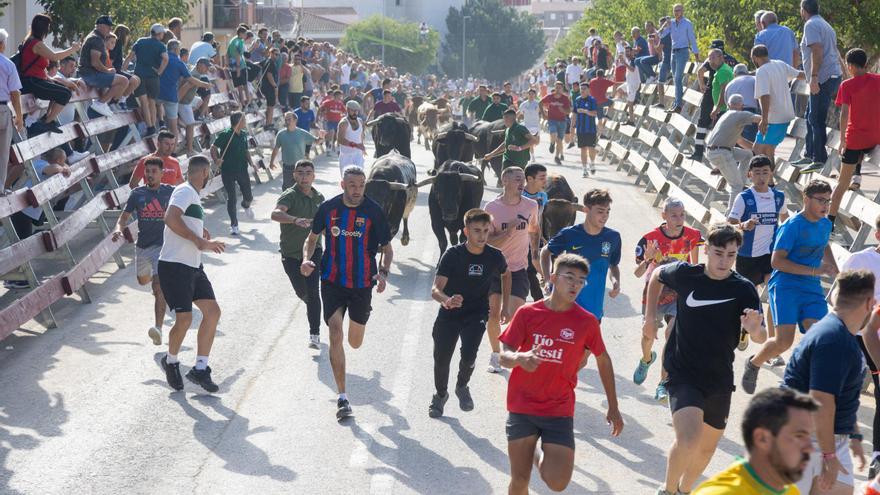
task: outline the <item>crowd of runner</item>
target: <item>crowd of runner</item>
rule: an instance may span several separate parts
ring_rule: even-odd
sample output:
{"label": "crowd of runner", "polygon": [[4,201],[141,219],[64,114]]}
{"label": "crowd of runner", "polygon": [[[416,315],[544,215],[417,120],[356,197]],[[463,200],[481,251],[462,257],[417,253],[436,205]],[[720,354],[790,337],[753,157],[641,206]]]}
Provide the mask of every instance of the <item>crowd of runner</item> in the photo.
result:
{"label": "crowd of runner", "polygon": [[[469,385],[484,332],[490,341],[489,373],[509,368],[507,432],[512,494],[527,493],[533,464],[551,490],[565,490],[574,470],[574,403],[578,373],[593,355],[607,401],[607,419],[613,437],[625,430],[616,392],[614,368],[601,334],[605,296],[616,298],[626,280],[618,268],[624,248],[635,250],[635,277],[643,287],[641,356],[634,365],[633,382],[641,386],[659,356],[662,375],[652,397],[670,407],[675,438],[667,455],[665,481],[656,494],[854,493],[854,458],[865,464],[856,414],[865,370],[880,359],[880,309],[880,247],[854,253],[839,271],[829,246],[836,210],[862,158],[880,143],[880,76],[867,72],[868,54],[852,48],[841,62],[833,28],[821,17],[816,0],[801,1],[804,35],[799,50],[794,34],[767,10],[755,14],[754,76],[715,40],[697,74],[703,97],[693,160],[706,159],[731,184],[727,223],[712,225],[706,234],[687,226],[684,202],[668,197],[662,206],[663,223],[637,240],[625,240],[608,224],[613,200],[607,190],[594,187],[581,197],[584,220],[545,240],[540,229],[549,166],[533,162],[542,128],[550,134],[549,150],[559,165],[566,149],[577,146],[584,178],[596,172],[596,149],[610,105],[621,100],[630,121],[643,83],[675,84],[675,97],[668,111],[682,110],[686,61],[700,56],[695,33],[680,4],[670,16],[631,30],[631,43],[615,31],[613,52],[594,28],[579,55],[538,68],[516,81],[493,88],[487,81],[410,75],[320,43],[242,24],[224,49],[209,32],[188,49],[180,44],[182,20],[153,25],[147,36],[130,43],[129,29],[102,15],[83,42],[56,52],[43,43],[53,20],[37,15],[15,61],[0,56],[0,153],[7,153],[14,128],[32,137],[74,121],[71,94],[90,86],[100,95],[86,106],[97,116],[139,107],[142,135],[157,137],[156,152],[139,160],[130,178],[131,194],[113,235],[119,241],[132,217],[137,218],[136,277],[154,291],[154,321],[147,332],[154,345],[169,344],[161,363],[171,388],[183,390],[178,352],[192,322],[192,305],[201,311],[195,363],[185,377],[209,392],[218,392],[208,361],[221,311],[201,260],[202,252],[222,253],[226,247],[206,230],[200,192],[218,169],[226,192],[231,235],[239,235],[238,211],[253,221],[246,111],[265,109],[263,128],[277,132],[269,163],[274,169],[279,150],[284,187],[270,218],[280,224],[280,259],[297,297],[305,303],[311,349],[320,347],[321,316],[329,329],[330,361],[338,393],[336,415],[340,421],[354,414],[347,397],[344,334],[353,350],[363,345],[374,290],[384,292],[394,259],[389,223],[382,208],[365,194],[366,121],[387,113],[410,114],[417,95],[466,123],[504,120],[505,142],[480,159],[503,155],[500,196],[463,215],[465,240],[440,255],[430,296],[440,306],[432,329],[435,389],[426,410],[433,419],[445,414],[452,357],[460,340],[460,361],[453,391],[463,412],[476,407]],[[809,85],[807,146],[801,173],[820,171],[827,161],[825,121],[832,98],[841,109],[840,184],[811,180],[803,190],[803,209],[789,217],[784,194],[773,187],[774,153],[795,114],[787,81],[804,78]],[[735,384],[734,350],[746,350],[749,340],[763,345],[748,358],[739,385],[754,397],[744,415],[741,432],[749,457],[697,486],[725,430]],[[192,154],[191,125],[213,116],[208,104],[212,80],[229,77],[241,110],[230,113],[230,127],[215,135],[207,154]],[[33,165],[42,178],[69,171],[85,150],[64,146],[49,151]],[[339,160],[341,193],[327,199],[314,186],[318,152]],[[768,386],[755,395],[762,366],[785,366],[783,387]],[[30,236],[42,213],[31,208],[12,217],[19,238]],[[0,194],[8,194],[7,185],[29,186],[3,154]],[[51,102],[43,114],[24,116],[21,94]],[[821,276],[836,277],[830,312]],[[179,148],[190,156],[185,180],[175,155]],[[870,456],[870,478],[880,472],[880,450]],[[652,348],[662,325],[666,340],[660,355]],[[174,324],[165,337],[165,307],[174,312]],[[283,113],[284,129],[274,130],[274,109]],[[879,420],[875,415],[872,446],[880,446]],[[769,312],[761,306],[760,288],[766,288]],[[0,29],[0,52],[8,46],[7,34]],[[874,372],[875,402],[880,403],[880,385]],[[779,355],[794,347],[787,364]],[[795,345],[796,328],[805,334]]]}

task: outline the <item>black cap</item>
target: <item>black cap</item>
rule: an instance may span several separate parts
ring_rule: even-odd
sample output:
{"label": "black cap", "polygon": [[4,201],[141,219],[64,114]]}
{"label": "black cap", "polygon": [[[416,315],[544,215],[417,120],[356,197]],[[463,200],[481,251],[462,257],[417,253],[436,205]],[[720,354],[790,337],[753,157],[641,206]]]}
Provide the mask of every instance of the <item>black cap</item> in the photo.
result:
{"label": "black cap", "polygon": [[113,26],[114,24],[113,20],[112,20],[111,16],[107,15],[102,15],[97,18],[95,22],[96,27],[98,25],[105,24],[103,25]]}
{"label": "black cap", "polygon": [[723,50],[724,50],[724,44],[723,40],[717,39],[713,40],[712,40],[710,45],[710,49],[714,49],[717,48]]}

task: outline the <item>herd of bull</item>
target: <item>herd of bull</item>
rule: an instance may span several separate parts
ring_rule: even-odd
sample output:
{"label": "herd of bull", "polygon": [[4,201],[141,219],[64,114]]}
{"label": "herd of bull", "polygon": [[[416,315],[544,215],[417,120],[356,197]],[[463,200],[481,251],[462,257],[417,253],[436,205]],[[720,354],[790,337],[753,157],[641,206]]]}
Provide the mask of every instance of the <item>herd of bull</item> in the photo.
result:
{"label": "herd of bull", "polygon": [[[420,102],[418,108],[406,116],[396,113],[388,113],[367,122],[375,147],[375,160],[368,175],[365,194],[382,207],[389,221],[392,237],[398,233],[402,219],[403,225],[401,243],[406,246],[409,242],[408,218],[415,205],[419,186],[431,185],[428,202],[432,230],[437,238],[441,253],[450,245],[464,241],[463,218],[467,211],[481,206],[485,185],[484,170],[490,166],[500,182],[501,156],[488,161],[481,159],[504,141],[505,126],[502,119],[492,122],[478,121],[469,128],[460,122],[451,120],[447,109],[434,103]],[[549,239],[561,229],[574,223],[577,199],[564,177],[560,175],[550,175],[545,190],[549,199],[543,210],[542,227],[544,239]],[[411,158],[411,144],[414,126],[418,130],[417,143],[424,141],[426,149],[433,150],[434,164],[426,179],[418,180],[415,165]],[[474,159],[480,160],[479,167],[473,164]]]}

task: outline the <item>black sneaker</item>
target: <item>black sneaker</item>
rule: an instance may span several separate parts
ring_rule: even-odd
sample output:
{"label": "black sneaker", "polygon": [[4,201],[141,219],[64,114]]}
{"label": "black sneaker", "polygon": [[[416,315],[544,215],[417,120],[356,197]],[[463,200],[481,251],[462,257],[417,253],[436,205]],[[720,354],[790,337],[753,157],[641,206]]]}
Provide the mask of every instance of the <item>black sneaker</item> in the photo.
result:
{"label": "black sneaker", "polygon": [[352,416],[352,409],[347,399],[338,399],[337,406],[337,410],[336,414],[337,420],[341,420]]}
{"label": "black sneaker", "polygon": [[186,376],[188,380],[200,386],[208,392],[213,393],[219,391],[219,386],[215,384],[211,378],[211,368],[207,367],[203,370],[199,370],[193,367],[189,371]]}
{"label": "black sneaker", "polygon": [[554,153],[555,149],[555,142],[551,141],[551,142],[549,145],[549,151],[550,153]]}
{"label": "black sneaker", "polygon": [[449,393],[446,393],[442,396],[435,394],[433,395],[429,408],[428,415],[432,418],[438,418],[443,416],[444,407],[449,397]]}
{"label": "black sneaker", "polygon": [[873,480],[877,475],[880,471],[880,457],[875,457],[870,463],[868,477],[869,480]]}
{"label": "black sneaker", "polygon": [[702,153],[694,153],[687,157],[690,160],[697,162],[702,162],[704,157]]}
{"label": "black sneaker", "polygon": [[58,121],[56,120],[51,121],[53,122],[46,122],[47,130],[48,128],[49,132],[55,133],[59,133],[60,135],[64,131],[60,129],[60,125]]}
{"label": "black sneaker", "polygon": [[574,140],[567,145],[567,149],[570,149],[574,147],[575,147],[576,142],[575,144]]}
{"label": "black sneaker", "polygon": [[184,385],[182,379],[179,368],[179,362],[171,364],[167,363],[167,356],[163,356],[161,359],[161,365],[166,374],[167,383],[175,390],[179,391],[183,389]]}
{"label": "black sneaker", "polygon": [[463,387],[456,388],[455,393],[459,400],[460,409],[463,411],[472,411],[474,408],[474,403],[470,393],[468,385]]}
{"label": "black sneaker", "polygon": [[824,168],[825,164],[824,162],[813,162],[805,166],[799,168],[800,173],[804,174],[818,172]]}

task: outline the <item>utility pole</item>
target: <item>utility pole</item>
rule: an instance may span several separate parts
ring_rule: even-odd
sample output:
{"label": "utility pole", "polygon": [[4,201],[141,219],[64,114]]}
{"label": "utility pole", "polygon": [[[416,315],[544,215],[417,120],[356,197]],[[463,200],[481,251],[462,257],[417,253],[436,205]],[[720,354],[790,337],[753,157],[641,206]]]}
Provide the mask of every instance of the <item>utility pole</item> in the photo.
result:
{"label": "utility pole", "polygon": [[464,15],[462,19],[463,20],[462,33],[462,78],[463,82],[467,78],[466,73],[466,22],[471,16]]}
{"label": "utility pole", "polygon": [[382,64],[385,65],[385,36],[384,25],[386,21],[386,0],[380,0],[382,3],[382,17],[380,26],[382,43],[381,48],[381,56]]}

